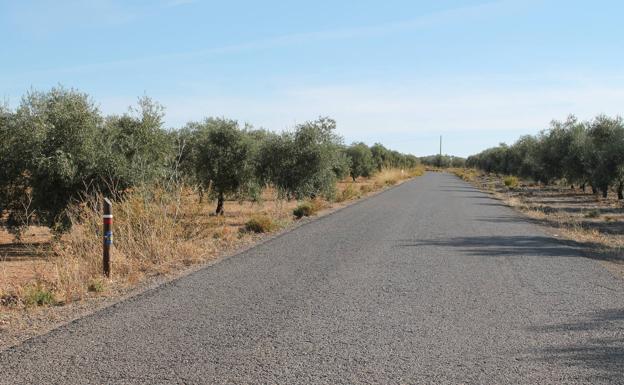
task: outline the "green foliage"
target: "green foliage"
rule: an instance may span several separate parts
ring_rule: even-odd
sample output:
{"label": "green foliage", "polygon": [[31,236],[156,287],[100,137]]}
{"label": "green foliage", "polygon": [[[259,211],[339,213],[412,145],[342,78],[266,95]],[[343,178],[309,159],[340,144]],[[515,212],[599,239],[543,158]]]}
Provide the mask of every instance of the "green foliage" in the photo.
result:
{"label": "green foliage", "polygon": [[89,292],[102,293],[105,289],[105,285],[103,280],[101,279],[92,279],[89,283],[87,288]]}
{"label": "green foliage", "polygon": [[197,186],[201,198],[205,192],[217,199],[217,213],[222,214],[225,197],[259,199],[262,186],[275,186],[281,197],[301,200],[319,197],[334,199],[336,192],[336,182],[351,173],[353,177],[370,175],[373,171],[391,167],[409,169],[420,163],[417,157],[386,149],[379,143],[370,148],[361,142],[345,149],[341,137],[336,134],[336,122],[327,117],[297,125],[292,132],[277,134],[245,125],[242,129],[235,121],[222,118],[209,118],[202,122],[190,123],[178,130],[167,130],[164,126],[164,108],[147,97],[139,98],[137,106],[120,115],[103,116],[87,94],[60,86],[44,92],[34,91],[27,93],[15,110],[0,104],[0,219],[17,233],[30,224],[45,225],[57,231],[67,230],[70,224],[66,211],[69,205],[95,193],[102,193],[114,199],[138,187],[148,191],[155,185],[171,189],[184,182]]}
{"label": "green foliage", "polygon": [[362,189],[356,189],[356,185],[354,184],[349,184],[345,189],[340,192],[336,198],[336,202],[341,202],[354,199],[360,198],[362,193],[363,193]]}
{"label": "green foliage", "polygon": [[379,171],[390,168],[407,169],[413,169],[421,163],[419,158],[410,154],[402,154],[396,151],[389,150],[379,143],[375,143],[370,149],[372,154],[373,161],[378,172]]}
{"label": "green foliage", "polygon": [[301,199],[323,196],[329,199],[335,195],[335,184],[340,174],[344,172],[346,158],[342,156],[340,151],[342,140],[335,132],[336,124],[334,120],[327,118],[319,118],[318,120],[298,125],[293,133],[285,133],[281,135],[274,135],[267,138],[261,146],[257,160],[257,173],[264,184],[270,184],[276,187],[283,197]]}
{"label": "green foliage", "polygon": [[147,97],[139,99],[138,108],[131,108],[129,112],[121,116],[111,116],[106,118],[99,146],[100,150],[99,175],[108,175],[108,182],[118,190],[122,191],[135,185],[146,184],[165,179],[169,176],[170,164],[176,155],[174,149],[175,137],[170,136],[163,129],[164,108]]}
{"label": "green foliage", "polygon": [[197,155],[195,167],[197,177],[206,190],[210,190],[217,199],[217,207],[215,213],[219,215],[223,214],[223,205],[226,194],[243,194],[245,190],[253,180],[252,147],[251,141],[247,134],[239,128],[236,121],[219,118],[209,118],[202,123],[194,126],[194,133],[196,137]]}
{"label": "green foliage", "polygon": [[519,181],[517,177],[513,176],[508,176],[503,179],[503,181],[505,186],[511,189],[517,188],[519,184]]}
{"label": "green foliage", "polygon": [[371,176],[376,167],[372,152],[365,143],[355,143],[346,149],[346,153],[350,161],[350,175],[354,182],[359,176],[366,177]]}
{"label": "green foliage", "polygon": [[29,286],[25,289],[24,296],[24,303],[29,306],[35,306],[54,305],[56,302],[54,295],[51,291],[39,284]]}
{"label": "green foliage", "polygon": [[553,121],[549,129],[541,132],[536,136],[524,136],[511,146],[503,144],[486,150],[467,159],[466,163],[468,167],[474,167],[489,172],[516,175],[547,184],[565,178],[568,183],[591,184],[594,189],[600,189],[606,198],[609,187],[617,185],[618,193],[624,182],[624,125],[621,117],[611,118],[602,115],[589,122],[580,123],[573,115],[563,122]]}
{"label": "green foliage", "polygon": [[293,211],[293,215],[297,218],[299,219],[305,216],[310,216],[314,215],[317,211],[316,207],[310,202],[301,202]]}
{"label": "green foliage", "polygon": [[87,94],[59,87],[46,92],[30,92],[23,99],[14,114],[4,110],[0,114],[0,158],[3,164],[0,181],[0,211],[9,209],[8,225],[14,229],[36,222],[60,231],[68,229],[69,223],[65,210],[69,204],[92,192],[103,192],[109,195],[114,195],[140,183],[151,183],[165,178],[173,154],[171,140],[162,127],[162,107],[145,98],[139,100],[139,108],[121,117],[115,116],[104,119]]}
{"label": "green foliage", "polygon": [[425,156],[420,158],[420,163],[421,163],[427,166],[434,167],[446,168],[451,167],[465,167],[465,160],[464,158],[448,155],[441,155],[436,155]]}
{"label": "green foliage", "polygon": [[[96,172],[98,153],[98,136],[100,132],[101,119],[98,110],[86,94],[62,88],[55,88],[45,93],[31,91],[23,99],[15,114],[15,128],[13,141],[24,151],[19,156],[23,159],[12,162],[14,181],[8,182],[30,200],[21,203],[35,210],[38,222],[61,230],[69,226],[64,211],[69,202],[80,197],[81,193],[97,184]],[[21,222],[29,222],[25,218]]]}
{"label": "green foliage", "polygon": [[599,116],[588,124],[587,133],[588,138],[585,149],[585,162],[592,185],[600,189],[606,197],[609,186],[618,180],[622,180],[624,176],[624,126],[620,117],[614,119],[604,116]]}

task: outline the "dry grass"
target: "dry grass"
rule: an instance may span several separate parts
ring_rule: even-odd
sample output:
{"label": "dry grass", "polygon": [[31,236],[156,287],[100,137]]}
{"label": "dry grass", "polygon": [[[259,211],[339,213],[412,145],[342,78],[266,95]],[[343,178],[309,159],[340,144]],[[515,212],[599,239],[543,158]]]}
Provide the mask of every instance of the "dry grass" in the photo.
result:
{"label": "dry grass", "polygon": [[505,183],[508,177],[484,173],[470,169],[453,169],[455,174],[479,188],[490,192],[510,206],[520,211],[538,223],[549,227],[560,236],[576,242],[590,252],[594,258],[603,260],[609,269],[624,276],[624,202],[620,202],[612,196],[606,200],[594,195],[590,191],[572,190],[567,184],[546,186],[517,179],[511,183]]}
{"label": "dry grass", "polygon": [[478,170],[469,168],[450,168],[449,171],[464,180],[471,183],[476,181],[477,177],[481,174]]}
{"label": "dry grass", "polygon": [[[293,211],[297,206],[306,206],[308,216],[335,204],[319,199],[302,202],[280,200],[271,188],[263,192],[261,202],[229,201],[225,202],[225,215],[221,217],[213,216],[214,202],[200,203],[196,192],[188,187],[181,187],[173,191],[161,189],[135,190],[114,203],[114,241],[111,279],[102,278],[101,250],[102,246],[101,213],[102,197],[93,197],[72,208],[69,213],[73,224],[71,231],[59,238],[41,237],[36,245],[23,248],[19,259],[0,258],[0,303],[4,309],[25,309],[37,305],[64,304],[99,296],[113,296],[154,276],[172,275],[189,266],[206,262],[234,249],[256,241],[259,233],[276,232],[294,222]],[[356,183],[344,181],[338,183],[338,202],[357,199],[367,194],[423,173],[423,169],[409,170],[384,170],[371,178],[359,179]],[[4,239],[4,244],[17,247]]]}
{"label": "dry grass", "polygon": [[269,216],[262,214],[253,217],[245,223],[244,231],[255,233],[268,233],[274,231],[281,226]]}
{"label": "dry grass", "polygon": [[383,186],[389,186],[394,185],[400,181],[405,179],[422,175],[425,171],[424,167],[417,167],[411,170],[397,169],[385,169],[379,172],[372,177],[372,180],[377,184]]}
{"label": "dry grass", "polygon": [[363,192],[363,185],[359,188],[357,187],[355,182],[347,184],[345,188],[338,192],[336,198],[336,202],[342,202],[360,198]]}

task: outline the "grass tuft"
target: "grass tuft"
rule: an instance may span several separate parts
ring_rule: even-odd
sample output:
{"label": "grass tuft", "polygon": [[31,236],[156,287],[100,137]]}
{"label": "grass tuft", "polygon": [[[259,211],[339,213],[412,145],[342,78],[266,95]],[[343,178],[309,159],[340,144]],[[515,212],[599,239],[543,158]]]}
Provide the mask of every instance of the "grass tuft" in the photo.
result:
{"label": "grass tuft", "polygon": [[56,302],[54,295],[52,291],[46,288],[42,284],[38,283],[37,284],[28,286],[25,289],[23,297],[24,299],[24,303],[28,306],[39,306],[54,305]]}
{"label": "grass tuft", "polygon": [[252,218],[245,223],[244,230],[248,232],[259,233],[264,233],[271,232],[275,230],[279,227],[277,223],[267,215],[259,215]]}
{"label": "grass tuft", "polygon": [[356,188],[354,183],[350,183],[346,188],[340,192],[338,194],[336,198],[336,202],[342,202],[350,200],[357,199],[361,197],[361,189],[359,192]]}
{"label": "grass tuft", "polygon": [[99,293],[104,292],[105,289],[105,285],[103,280],[102,279],[94,278],[89,283],[87,288],[89,292]]}
{"label": "grass tuft", "polygon": [[508,188],[510,189],[514,189],[518,187],[519,185],[519,181],[517,177],[513,176],[508,176],[503,179],[503,181],[504,185]]}
{"label": "grass tuft", "polygon": [[308,217],[314,215],[317,211],[316,207],[315,206],[312,202],[308,201],[299,204],[293,211],[293,215],[298,219],[302,218],[303,217]]}

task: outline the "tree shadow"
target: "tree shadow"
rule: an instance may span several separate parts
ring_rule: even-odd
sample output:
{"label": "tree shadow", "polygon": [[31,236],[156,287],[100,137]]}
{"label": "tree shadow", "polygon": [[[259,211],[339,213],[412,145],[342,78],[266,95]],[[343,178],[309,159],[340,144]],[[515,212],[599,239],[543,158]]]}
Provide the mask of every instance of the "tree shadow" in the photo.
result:
{"label": "tree shadow", "polygon": [[20,243],[0,244],[0,262],[5,261],[18,261],[23,260],[44,259],[47,255],[46,249],[50,244],[49,242],[43,243]]}
{"label": "tree shadow", "polygon": [[[586,218],[579,218],[572,224],[561,221],[556,218],[549,218],[548,215],[552,212],[545,212],[546,216],[543,218],[536,218],[516,216],[508,216],[482,217],[475,219],[475,221],[497,223],[528,223],[555,228],[569,228],[573,225],[586,230],[597,230],[599,233],[617,235],[624,233],[624,222],[622,221],[601,222]],[[492,203],[490,204],[481,203],[478,205],[491,206],[496,206],[497,204]],[[604,249],[608,249],[608,246],[604,245],[599,245]],[[509,207],[501,203],[500,207]]]}
{"label": "tree shadow", "polygon": [[587,380],[591,382],[602,381],[624,383],[624,309],[617,308],[598,311],[583,315],[573,322],[531,327],[529,330],[534,333],[549,334],[549,339],[553,338],[562,343],[532,350],[529,353],[534,360],[556,364],[560,366],[575,366],[590,369],[591,373]]}
{"label": "tree shadow", "polygon": [[[554,257],[585,257],[602,260],[619,260],[619,256],[608,253],[601,253],[597,252],[587,255],[586,250],[598,248],[599,244],[592,242],[582,242],[565,239],[559,239],[547,236],[534,236],[513,235],[509,236],[483,236],[457,237],[441,239],[415,240],[395,240],[395,246],[400,248],[431,246],[453,248],[459,249],[463,255],[497,257],[521,256]],[[515,217],[497,218],[498,222],[507,221],[519,221]]]}

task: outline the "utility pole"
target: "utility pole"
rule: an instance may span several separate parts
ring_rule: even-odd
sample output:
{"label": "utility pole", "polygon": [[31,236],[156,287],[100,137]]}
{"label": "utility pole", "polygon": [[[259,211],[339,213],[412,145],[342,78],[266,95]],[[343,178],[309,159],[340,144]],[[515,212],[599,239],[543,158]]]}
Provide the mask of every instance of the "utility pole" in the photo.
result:
{"label": "utility pole", "polygon": [[439,153],[441,159],[442,156],[442,135],[440,135],[440,148]]}
{"label": "utility pole", "polygon": [[438,167],[442,167],[442,135],[440,135],[439,152],[438,163]]}

